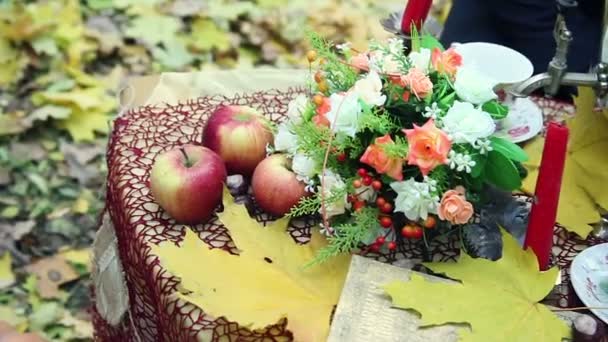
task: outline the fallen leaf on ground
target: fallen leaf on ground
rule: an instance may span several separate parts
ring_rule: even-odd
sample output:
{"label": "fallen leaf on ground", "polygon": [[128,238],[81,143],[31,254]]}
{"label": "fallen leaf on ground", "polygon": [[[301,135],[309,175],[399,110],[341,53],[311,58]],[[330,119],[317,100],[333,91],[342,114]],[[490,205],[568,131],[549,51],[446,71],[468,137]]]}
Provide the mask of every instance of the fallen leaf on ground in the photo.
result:
{"label": "fallen leaf on ground", "polygon": [[28,317],[31,330],[34,331],[40,331],[49,325],[54,323],[61,318],[63,314],[63,310],[61,306],[58,302],[52,301],[42,302],[37,308],[33,310],[32,314]]}
{"label": "fallen leaf on ground", "polygon": [[45,121],[50,118],[55,119],[64,119],[68,117],[71,113],[71,109],[68,107],[52,105],[46,105],[36,109],[29,114],[25,120],[30,125],[37,121]]}
{"label": "fallen leaf on ground", "polygon": [[26,131],[30,126],[25,120],[23,111],[16,111],[18,112],[6,113],[4,114],[0,112],[0,136],[17,134]]}
{"label": "fallen leaf on ground", "polygon": [[35,227],[36,223],[34,220],[27,220],[25,221],[17,221],[10,223],[0,223],[0,240],[3,241],[12,240],[17,241],[21,239],[25,235],[31,232],[31,230]]}
{"label": "fallen leaf on ground", "polygon": [[15,281],[15,277],[12,271],[11,266],[12,260],[10,252],[3,252],[5,253],[0,257],[0,289],[6,288],[12,285]]}
{"label": "fallen leaf on ground", "polygon": [[85,265],[90,272],[91,260],[91,250],[88,248],[85,249],[68,249],[60,252],[59,255],[66,260],[72,263],[81,265]]}
{"label": "fallen leaf on ground", "polygon": [[11,173],[9,169],[8,168],[0,167],[0,186],[3,185],[9,184],[11,181]]}
{"label": "fallen leaf on ground", "polygon": [[73,334],[72,338],[77,339],[91,339],[93,336],[93,327],[91,322],[79,319],[70,314],[69,312],[65,312],[63,316],[58,323],[62,324],[62,325],[73,328]]}
{"label": "fallen leaf on ground", "polygon": [[212,249],[198,238],[194,232],[188,229],[180,248],[170,241],[152,247],[153,253],[159,256],[162,264],[168,271],[181,279],[181,285],[189,294],[176,294],[181,298],[200,307],[214,317],[224,316],[252,329],[262,328],[275,323],[286,316],[288,322],[288,329],[293,332],[296,341],[320,341],[325,339],[328,333],[331,313],[339,298],[348,268],[350,256],[345,255],[337,257],[325,263],[307,268],[302,267],[315,257],[317,251],[327,245],[326,239],[313,229],[311,241],[304,245],[296,244],[286,230],[288,219],[284,218],[274,222],[265,228],[249,216],[245,207],[234,203],[232,196],[224,190],[224,211],[217,215],[227,228],[235,244],[240,251],[240,255],[233,255],[221,249]]}
{"label": "fallen leaf on ground", "polygon": [[29,141],[27,142],[12,142],[9,147],[9,151],[12,158],[16,160],[29,160],[38,161],[48,158],[48,153],[39,142]]}
{"label": "fallen leaf on ground", "polygon": [[24,332],[27,328],[28,325],[27,320],[24,316],[16,314],[14,307],[4,306],[0,306],[0,321],[6,322],[15,328],[16,331],[20,332]]}
{"label": "fallen leaf on ground", "polygon": [[47,258],[41,259],[25,267],[26,271],[35,275],[36,275],[37,280],[36,284],[39,295],[43,298],[58,298],[61,292],[60,291],[59,286],[63,284],[76,279],[79,277],[70,264],[62,257],[57,255]]}
{"label": "fallen leaf on ground", "polygon": [[522,250],[517,241],[503,230],[503,257],[495,262],[480,258],[473,258],[462,252],[457,263],[425,263],[425,266],[437,273],[441,273],[461,282],[447,283],[429,281],[420,275],[413,273],[409,282],[395,281],[384,286],[385,291],[392,297],[393,305],[403,309],[413,309],[421,314],[421,323],[422,327],[452,323],[469,323],[472,330],[464,329],[459,331],[463,342],[508,341],[559,341],[570,336],[570,328],[544,305],[538,302],[545,298],[553,288],[559,269],[553,268],[545,272],[539,272],[537,259],[532,250]]}

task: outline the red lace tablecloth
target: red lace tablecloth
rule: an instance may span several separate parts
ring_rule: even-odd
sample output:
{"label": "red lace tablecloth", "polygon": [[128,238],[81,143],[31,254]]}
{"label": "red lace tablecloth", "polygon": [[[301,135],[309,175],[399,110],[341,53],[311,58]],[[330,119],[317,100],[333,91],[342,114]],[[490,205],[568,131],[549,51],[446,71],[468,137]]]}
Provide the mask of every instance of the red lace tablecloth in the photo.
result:
{"label": "red lace tablecloth", "polygon": [[[177,145],[188,143],[200,143],[204,123],[208,115],[220,104],[234,104],[249,105],[260,110],[275,122],[281,121],[285,114],[287,105],[301,91],[294,89],[286,92],[270,91],[229,98],[223,97],[204,97],[174,106],[165,105],[141,107],[130,111],[114,121],[114,126],[107,152],[108,171],[106,210],[114,227],[129,294],[130,307],[119,325],[112,326],[105,322],[99,313],[94,312],[95,339],[102,341],[177,341],[197,340],[224,341],[291,341],[291,334],[285,329],[286,323],[282,322],[264,331],[251,332],[224,318],[211,317],[192,305],[173,298],[171,294],[176,291],[178,281],[162,268],[157,257],[151,254],[150,245],[169,240],[179,242],[185,234],[186,227],[175,223],[154,202],[148,186],[150,168],[156,155]],[[557,226],[555,230],[554,249],[555,263],[566,271],[573,257],[583,249],[600,241],[592,238],[583,240]],[[214,218],[207,224],[192,227],[199,237],[213,247],[228,249],[234,248],[226,229]],[[437,240],[432,243],[433,259],[442,261],[455,260],[458,254],[458,243],[454,240],[443,241]],[[573,112],[572,106],[539,99],[535,99],[544,110],[547,118],[559,120]],[[374,255],[379,260],[389,262],[404,258],[421,258],[422,252],[413,244],[401,246],[389,255]],[[313,222],[295,222],[291,231],[295,239],[305,241]],[[567,306],[568,285],[560,285],[557,289],[559,305]],[[258,210],[256,217],[260,222],[269,219]],[[563,280],[567,284],[567,272]]]}

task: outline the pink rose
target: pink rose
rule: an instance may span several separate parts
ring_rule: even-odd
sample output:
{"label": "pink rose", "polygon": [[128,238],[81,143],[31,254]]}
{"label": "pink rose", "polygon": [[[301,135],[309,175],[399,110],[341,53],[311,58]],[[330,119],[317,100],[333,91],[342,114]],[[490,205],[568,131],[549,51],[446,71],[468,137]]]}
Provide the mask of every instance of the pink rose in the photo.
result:
{"label": "pink rose", "polygon": [[446,220],[453,224],[466,224],[471,218],[473,214],[473,205],[465,199],[463,188],[458,188],[460,189],[446,191],[443,195],[438,210],[438,215],[441,220]]}
{"label": "pink rose", "polygon": [[415,67],[408,70],[408,74],[401,76],[401,81],[402,85],[410,89],[411,92],[419,99],[423,98],[432,93],[433,85],[429,77],[423,72],[419,69]]}
{"label": "pink rose", "polygon": [[351,57],[349,64],[360,71],[367,71],[369,68],[369,59],[368,54],[363,52]]}
{"label": "pink rose", "polygon": [[435,126],[433,119],[430,119],[421,127],[414,124],[413,129],[403,130],[407,137],[409,146],[408,161],[408,165],[417,165],[421,171],[425,176],[437,166],[448,162],[447,156],[451,148],[452,144],[446,133]]}

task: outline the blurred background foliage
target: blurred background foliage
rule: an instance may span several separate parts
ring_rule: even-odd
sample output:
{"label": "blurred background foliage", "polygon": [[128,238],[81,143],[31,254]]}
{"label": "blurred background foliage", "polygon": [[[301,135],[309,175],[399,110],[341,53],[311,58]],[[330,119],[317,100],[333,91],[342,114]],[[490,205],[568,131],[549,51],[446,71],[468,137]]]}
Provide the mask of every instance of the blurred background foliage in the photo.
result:
{"label": "blurred background foliage", "polygon": [[[90,285],[88,255],[103,204],[103,185],[105,178],[104,152],[110,121],[117,110],[117,93],[128,77],[170,71],[192,71],[223,68],[282,67],[305,66],[306,30],[314,30],[336,42],[351,41],[355,47],[364,48],[368,38],[381,39],[388,36],[379,25],[379,19],[394,11],[402,10],[406,0],[373,1],[369,0],[249,0],[54,0],[40,1],[0,0],[0,320],[9,321],[21,331],[38,331],[51,341],[90,339],[92,332],[88,313]],[[435,1],[435,13],[444,13],[448,1]]]}

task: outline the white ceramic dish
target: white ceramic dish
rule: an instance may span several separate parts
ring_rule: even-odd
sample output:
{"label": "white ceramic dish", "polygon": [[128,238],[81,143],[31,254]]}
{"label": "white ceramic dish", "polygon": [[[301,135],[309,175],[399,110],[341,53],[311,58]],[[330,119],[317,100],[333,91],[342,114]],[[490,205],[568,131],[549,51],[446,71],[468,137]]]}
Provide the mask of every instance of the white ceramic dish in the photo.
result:
{"label": "white ceramic dish", "polygon": [[497,128],[496,136],[509,140],[515,143],[523,142],[532,138],[539,134],[543,126],[543,114],[538,105],[528,98],[517,98],[503,103],[509,107],[509,113],[507,117],[498,123]]}
{"label": "white ceramic dish", "polygon": [[608,243],[603,243],[586,249],[575,257],[571,265],[571,282],[576,293],[582,302],[599,318],[608,324]]}
{"label": "white ceramic dish", "polygon": [[533,72],[533,66],[530,60],[522,54],[515,50],[501,45],[491,43],[479,42],[470,42],[472,43],[453,44],[456,50],[463,58],[463,65],[470,65],[476,67],[484,74],[493,79],[499,84],[503,86],[509,85],[521,82],[532,76]]}

